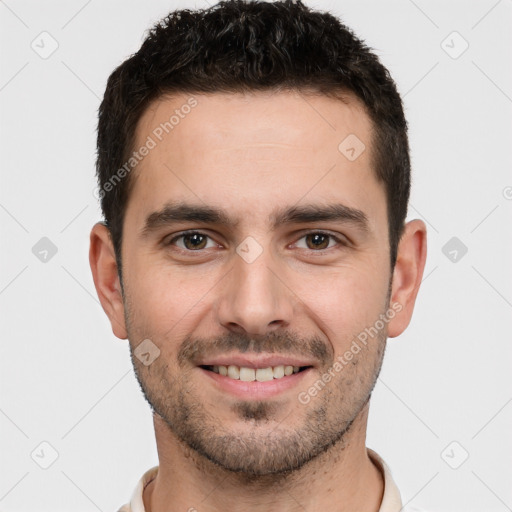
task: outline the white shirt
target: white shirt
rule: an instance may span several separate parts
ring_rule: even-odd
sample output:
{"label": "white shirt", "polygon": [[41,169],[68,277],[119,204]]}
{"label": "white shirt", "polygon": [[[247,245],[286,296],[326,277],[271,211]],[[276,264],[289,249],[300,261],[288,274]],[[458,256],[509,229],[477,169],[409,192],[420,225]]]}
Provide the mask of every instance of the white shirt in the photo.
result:
{"label": "white shirt", "polygon": [[[380,470],[383,476],[384,482],[384,492],[379,512],[427,512],[411,506],[403,507],[400,493],[393,479],[389,468],[377,453],[367,447],[368,455]],[[131,496],[130,502],[121,507],[117,512],[145,512],[143,500],[143,489],[156,477],[158,470],[158,465],[145,472],[137,484]]]}

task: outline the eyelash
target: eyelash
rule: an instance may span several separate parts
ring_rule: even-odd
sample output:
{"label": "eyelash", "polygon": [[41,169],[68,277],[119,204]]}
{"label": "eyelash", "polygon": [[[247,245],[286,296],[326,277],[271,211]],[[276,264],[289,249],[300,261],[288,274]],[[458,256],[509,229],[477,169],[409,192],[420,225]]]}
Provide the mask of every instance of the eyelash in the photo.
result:
{"label": "eyelash", "polygon": [[[328,232],[320,231],[309,231],[311,232],[303,233],[302,235],[298,240],[302,239],[309,235],[315,234],[322,235],[328,237],[336,242],[340,246],[344,247],[349,246],[347,242],[332,234]],[[192,235],[196,234],[204,236],[212,240],[212,237],[200,231],[191,230],[183,232],[178,235],[174,236],[172,239],[165,243],[165,245],[174,245],[174,242],[186,236]],[[184,248],[178,247],[179,250],[189,253],[201,253],[206,249],[191,250]],[[314,253],[322,253],[326,251],[335,248],[330,246],[329,248],[316,250],[310,249],[304,249],[310,251]]]}

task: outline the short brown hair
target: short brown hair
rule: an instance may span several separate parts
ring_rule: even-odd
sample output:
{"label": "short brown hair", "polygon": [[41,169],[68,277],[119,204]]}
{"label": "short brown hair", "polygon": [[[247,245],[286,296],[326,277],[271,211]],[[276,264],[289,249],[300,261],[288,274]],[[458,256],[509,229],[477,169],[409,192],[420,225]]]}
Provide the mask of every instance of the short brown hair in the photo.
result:
{"label": "short brown hair", "polygon": [[332,14],[310,10],[300,0],[264,1],[225,0],[207,9],[192,11],[188,9],[172,12],[150,30],[139,51],[116,68],[110,76],[99,112],[97,144],[97,170],[102,210],[111,235],[120,272],[123,221],[132,180],[129,174],[122,180],[116,174],[129,159],[133,148],[136,125],[148,104],[161,96],[172,92],[203,93],[256,91],[261,90],[311,90],[333,97],[348,91],[356,95],[364,105],[373,123],[372,163],[377,177],[386,187],[391,267],[395,265],[398,245],[404,227],[410,190],[410,164],[407,127],[400,96],[388,71],[370,49]]}

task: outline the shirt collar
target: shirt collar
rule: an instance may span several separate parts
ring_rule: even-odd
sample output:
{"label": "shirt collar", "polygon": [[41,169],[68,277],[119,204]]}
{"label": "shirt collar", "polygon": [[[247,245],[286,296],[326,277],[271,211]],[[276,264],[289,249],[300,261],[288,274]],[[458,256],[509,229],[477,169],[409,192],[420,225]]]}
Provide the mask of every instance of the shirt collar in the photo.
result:
{"label": "shirt collar", "polygon": [[383,476],[384,482],[384,492],[379,512],[400,512],[402,509],[402,502],[400,493],[398,488],[392,477],[390,469],[379,455],[374,451],[368,448],[366,449],[370,458],[378,468]]}
{"label": "shirt collar", "polygon": [[[400,493],[392,477],[390,469],[376,452],[367,448],[368,455],[381,472],[384,480],[384,492],[379,512],[399,512],[402,508],[402,502]],[[143,489],[156,477],[158,470],[158,466],[154,466],[143,474],[136,486],[131,497],[130,503],[125,505],[117,512],[145,512],[143,500]]]}

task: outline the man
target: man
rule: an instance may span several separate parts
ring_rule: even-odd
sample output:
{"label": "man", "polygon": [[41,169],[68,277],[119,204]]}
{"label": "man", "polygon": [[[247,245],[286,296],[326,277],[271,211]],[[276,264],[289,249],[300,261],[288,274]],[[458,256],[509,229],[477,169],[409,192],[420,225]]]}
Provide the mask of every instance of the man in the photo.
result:
{"label": "man", "polygon": [[234,0],[220,3],[206,10],[174,12],[152,29],[140,50],[111,74],[99,113],[97,170],[105,222],[94,225],[91,235],[90,263],[98,295],[116,336],[129,341],[136,376],[153,413],[159,464],[144,474],[123,512],[319,510],[399,512],[403,503],[384,461],[364,445],[370,397],[381,367],[387,337],[399,336],[410,322],[426,259],[426,227],[419,219],[405,223],[410,184],[407,127],[400,98],[391,77],[373,53],[332,15],[313,11],[298,2],[245,2]]}

